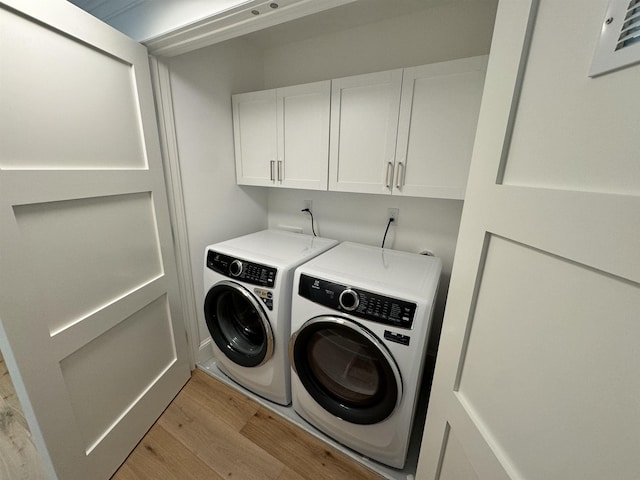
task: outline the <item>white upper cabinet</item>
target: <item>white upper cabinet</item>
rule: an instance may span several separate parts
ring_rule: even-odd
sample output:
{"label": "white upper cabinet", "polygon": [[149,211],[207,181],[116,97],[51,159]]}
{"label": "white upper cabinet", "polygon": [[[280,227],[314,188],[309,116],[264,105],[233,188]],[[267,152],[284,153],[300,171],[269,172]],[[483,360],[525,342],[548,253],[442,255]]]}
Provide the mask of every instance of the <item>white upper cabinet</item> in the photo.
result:
{"label": "white upper cabinet", "polygon": [[232,96],[237,183],[248,185],[269,185],[273,183],[275,178],[275,165],[277,154],[276,101],[275,90],[268,90],[237,95]]}
{"label": "white upper cabinet", "polygon": [[235,95],[232,97],[237,184],[327,190],[327,180],[329,133],[330,81]]}
{"label": "white upper cabinet", "polygon": [[331,81],[324,81],[315,83],[277,89],[278,147],[277,180],[282,187],[327,190],[328,158],[329,150],[330,95]]}
{"label": "white upper cabinet", "polygon": [[233,96],[233,104],[237,183],[242,184],[363,193],[385,194],[452,199],[463,199],[465,191],[483,89],[488,56],[480,56],[414,67],[347,77],[326,81]]}
{"label": "white upper cabinet", "polygon": [[395,161],[396,165],[393,191],[394,195],[463,199],[474,141],[486,70],[487,56],[481,56],[404,69],[402,92]]}
{"label": "white upper cabinet", "polygon": [[331,131],[329,171],[329,190],[336,191],[368,193],[390,193],[392,187],[402,76],[402,69],[386,71],[337,79],[332,81],[331,108]]}

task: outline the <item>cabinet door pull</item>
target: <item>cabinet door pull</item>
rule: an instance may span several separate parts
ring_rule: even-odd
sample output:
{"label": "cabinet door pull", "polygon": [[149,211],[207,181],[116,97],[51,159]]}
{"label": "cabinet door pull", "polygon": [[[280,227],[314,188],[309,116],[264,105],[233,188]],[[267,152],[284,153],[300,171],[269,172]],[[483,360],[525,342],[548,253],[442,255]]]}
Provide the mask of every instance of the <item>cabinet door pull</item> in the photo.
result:
{"label": "cabinet door pull", "polygon": [[391,190],[393,181],[393,164],[392,162],[388,162],[387,166],[386,177],[386,187]]}
{"label": "cabinet door pull", "polygon": [[274,181],[274,174],[275,162],[276,161],[272,160],[270,162],[270,180],[273,181]]}
{"label": "cabinet door pull", "polygon": [[396,170],[396,188],[399,189],[403,186],[404,180],[403,175],[404,177],[404,166],[402,162],[398,162],[398,164]]}
{"label": "cabinet door pull", "polygon": [[277,163],[277,180],[281,182],[282,182],[283,178],[282,177],[282,163],[283,163],[280,159]]}

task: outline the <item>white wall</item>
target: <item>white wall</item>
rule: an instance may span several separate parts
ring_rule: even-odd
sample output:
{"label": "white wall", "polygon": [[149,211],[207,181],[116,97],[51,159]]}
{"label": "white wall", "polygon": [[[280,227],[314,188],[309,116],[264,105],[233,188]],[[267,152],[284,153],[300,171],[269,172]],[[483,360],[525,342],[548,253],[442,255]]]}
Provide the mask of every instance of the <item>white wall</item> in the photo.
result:
{"label": "white wall", "polygon": [[198,312],[201,343],[209,338],[201,307],[204,303],[203,282],[202,275],[204,250],[207,245],[265,228],[267,221],[267,191],[257,188],[240,188],[235,183],[235,177],[231,101],[231,94],[238,90],[252,90],[262,88],[262,57],[252,46],[241,40],[235,40],[170,59],[171,78],[177,138],[188,230],[190,254]]}
{"label": "white wall", "polygon": [[[478,1],[439,5],[416,13],[316,37],[267,50],[264,54],[265,89],[356,74],[485,54],[489,52],[497,1]],[[381,195],[349,194],[282,189],[269,189],[269,226],[287,225],[304,227],[305,232],[310,232],[308,215],[300,212],[305,198],[313,200],[313,210],[322,236],[380,246],[386,223],[387,207],[400,207],[399,224],[391,229],[386,246],[400,250],[419,252],[427,248],[443,259],[443,273],[440,292],[436,308],[434,327],[435,335],[430,345],[433,351],[441,324],[451,271],[462,207],[462,201],[433,199],[403,198]]]}
{"label": "white wall", "polygon": [[485,54],[489,52],[497,4],[497,0],[478,0],[451,3],[435,6],[410,14],[311,38],[266,50],[264,54],[264,70],[265,88],[270,88],[396,68],[418,65]]}
{"label": "white wall", "polygon": [[269,196],[269,227],[274,228],[289,226],[303,228],[304,233],[311,234],[311,223],[309,214],[300,211],[304,206],[304,200],[311,200],[317,235],[344,241],[352,241],[377,246],[381,245],[387,223],[387,207],[399,208],[398,225],[390,227],[385,243],[386,248],[418,253],[428,249],[443,260],[443,271],[438,299],[434,316],[434,334],[430,348],[433,352],[437,345],[437,335],[442,320],[460,220],[463,202],[454,200],[421,199],[375,195],[295,190],[271,190]]}

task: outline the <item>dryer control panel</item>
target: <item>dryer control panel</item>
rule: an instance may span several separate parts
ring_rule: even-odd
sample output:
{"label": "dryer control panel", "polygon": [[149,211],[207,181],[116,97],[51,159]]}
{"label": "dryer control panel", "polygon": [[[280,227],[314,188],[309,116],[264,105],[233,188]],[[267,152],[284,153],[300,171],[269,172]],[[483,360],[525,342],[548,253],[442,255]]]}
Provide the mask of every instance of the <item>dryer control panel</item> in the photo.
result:
{"label": "dryer control panel", "polygon": [[277,270],[276,268],[263,265],[209,250],[207,254],[207,267],[219,273],[228,277],[235,278],[245,283],[267,287],[274,287],[276,278]]}
{"label": "dryer control panel", "polygon": [[321,305],[361,318],[383,324],[404,328],[412,328],[416,307],[415,303],[385,296],[360,289],[350,287],[303,274],[301,274],[298,291],[299,295]]}

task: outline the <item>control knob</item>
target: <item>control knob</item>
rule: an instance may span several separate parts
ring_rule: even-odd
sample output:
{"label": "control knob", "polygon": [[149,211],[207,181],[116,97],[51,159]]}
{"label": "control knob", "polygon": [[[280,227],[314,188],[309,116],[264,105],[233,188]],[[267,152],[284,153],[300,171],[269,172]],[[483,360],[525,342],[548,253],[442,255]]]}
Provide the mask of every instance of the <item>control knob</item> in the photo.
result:
{"label": "control knob", "polygon": [[359,297],[356,291],[350,289],[346,289],[342,291],[339,297],[339,303],[342,308],[347,311],[352,311],[357,309],[359,305]]}
{"label": "control knob", "polygon": [[241,274],[243,269],[243,265],[241,261],[236,259],[232,261],[229,267],[229,272],[233,277],[237,277]]}

